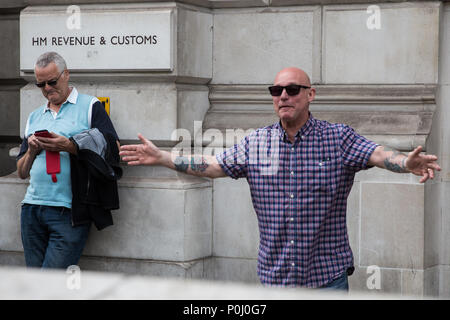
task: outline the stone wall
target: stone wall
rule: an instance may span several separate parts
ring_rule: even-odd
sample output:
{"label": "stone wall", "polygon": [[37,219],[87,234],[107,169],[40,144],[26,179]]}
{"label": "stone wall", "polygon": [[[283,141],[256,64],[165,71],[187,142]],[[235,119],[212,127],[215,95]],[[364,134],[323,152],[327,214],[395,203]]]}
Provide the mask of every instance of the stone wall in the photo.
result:
{"label": "stone wall", "polygon": [[[233,136],[224,144],[218,143],[207,133],[239,129],[241,133],[276,121],[267,87],[281,67],[298,66],[308,72],[318,93],[310,108],[315,117],[334,122],[344,122],[374,141],[408,152],[420,145],[440,156],[443,171],[434,182],[419,185],[417,177],[392,173],[376,168],[358,173],[348,203],[348,229],[355,260],[356,272],[350,279],[351,289],[412,295],[448,295],[448,254],[444,244],[449,237],[445,195],[448,153],[444,142],[449,69],[448,4],[438,1],[391,1],[387,3],[376,1],[304,1],[211,1],[194,0],[172,3],[146,3],[139,6],[151,11],[169,7],[174,12],[176,33],[173,52],[174,70],[167,72],[71,72],[71,81],[81,92],[111,98],[111,117],[123,143],[135,142],[137,132],[141,132],[161,147],[169,149],[176,143],[170,137],[176,128],[185,128],[195,139],[195,144],[220,148],[232,145]],[[223,178],[214,180],[194,178],[161,168],[125,168],[124,178],[120,182],[121,209],[114,213],[115,225],[99,232],[93,228],[80,265],[82,269],[217,280],[257,282],[256,263],[259,237],[257,224],[246,181]],[[0,227],[0,264],[23,265],[19,223],[20,204],[27,184],[13,174],[0,178],[1,209]],[[18,121],[12,135],[22,134],[28,112],[44,101],[32,83],[32,72],[22,72],[21,77],[30,83],[13,88],[14,104],[20,111],[5,105]],[[63,11],[68,1],[7,1],[4,8],[31,5],[21,13],[39,12],[41,5],[62,5],[51,9]],[[380,7],[380,29],[369,29],[367,7],[375,3]],[[369,290],[367,283],[373,265],[381,271],[381,286],[379,290]],[[18,34],[18,15],[16,11],[8,37],[15,41]],[[9,56],[18,74],[17,55]],[[115,6],[96,0],[96,8]],[[129,1],[118,1],[124,11]]]}

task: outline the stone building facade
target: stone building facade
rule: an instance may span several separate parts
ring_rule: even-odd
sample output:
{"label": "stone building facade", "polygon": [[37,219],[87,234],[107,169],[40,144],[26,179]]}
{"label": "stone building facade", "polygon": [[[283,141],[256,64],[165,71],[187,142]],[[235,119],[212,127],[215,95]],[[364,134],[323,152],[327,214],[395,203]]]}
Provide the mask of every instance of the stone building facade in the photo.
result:
{"label": "stone building facade", "polygon": [[[310,75],[318,96],[310,107],[315,118],[346,123],[374,141],[408,152],[421,144],[428,153],[438,154],[442,170],[433,181],[419,185],[419,178],[409,174],[396,174],[376,168],[358,173],[348,203],[348,229],[357,271],[350,278],[351,290],[397,293],[408,295],[450,297],[450,234],[449,169],[448,124],[450,103],[450,1],[257,0],[230,1],[194,0],[177,1],[77,0],[81,14],[100,15],[111,11],[125,17],[138,13],[170,12],[170,68],[159,70],[137,66],[117,70],[118,61],[111,61],[111,68],[79,68],[71,71],[71,82],[81,92],[110,99],[110,116],[123,143],[135,142],[138,130],[162,148],[170,149],[177,144],[176,129],[180,129],[191,145],[209,147],[215,152],[232,144],[250,129],[260,127],[276,121],[267,87],[281,67],[300,66]],[[211,180],[191,177],[159,167],[124,167],[124,176],[119,185],[121,209],[114,213],[115,225],[99,232],[94,227],[79,267],[86,270],[100,270],[174,277],[257,282],[256,263],[259,238],[257,223],[246,181],[226,178]],[[50,27],[60,17],[67,17],[67,7],[73,3],[65,0],[5,0],[0,5],[0,52],[4,62],[0,74],[0,103],[2,114],[0,121],[0,265],[24,265],[20,234],[20,206],[27,184],[16,176],[14,158],[29,113],[45,100],[33,84],[33,73],[24,61],[36,59],[22,42],[29,22],[43,14]],[[68,58],[68,68],[90,57]],[[221,144],[217,136],[227,139]],[[380,282],[373,281],[378,274]]]}

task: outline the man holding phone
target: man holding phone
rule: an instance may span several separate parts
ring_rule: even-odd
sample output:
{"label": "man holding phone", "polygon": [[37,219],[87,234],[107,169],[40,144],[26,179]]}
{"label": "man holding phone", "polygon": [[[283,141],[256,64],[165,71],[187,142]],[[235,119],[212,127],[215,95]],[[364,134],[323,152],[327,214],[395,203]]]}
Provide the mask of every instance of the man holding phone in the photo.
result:
{"label": "man holding phone", "polygon": [[90,223],[76,224],[73,219],[71,211],[72,203],[71,169],[70,154],[78,154],[77,146],[70,138],[93,127],[109,133],[119,140],[109,117],[97,98],[80,93],[73,87],[69,87],[69,72],[63,58],[55,52],[47,52],[40,56],[35,65],[36,84],[48,102],[31,113],[28,118],[20,151],[17,157],[17,171],[20,178],[25,179],[30,177],[30,183],[22,203],[21,220],[21,229],[26,265],[30,267],[51,268],[64,268],[77,264],[85,245],[90,227]]}

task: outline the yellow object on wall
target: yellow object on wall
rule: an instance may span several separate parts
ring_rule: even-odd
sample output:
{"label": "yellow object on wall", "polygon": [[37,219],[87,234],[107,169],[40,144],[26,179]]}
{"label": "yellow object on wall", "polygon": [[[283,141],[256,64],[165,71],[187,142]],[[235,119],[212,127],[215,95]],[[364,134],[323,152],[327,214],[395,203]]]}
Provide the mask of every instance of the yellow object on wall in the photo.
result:
{"label": "yellow object on wall", "polygon": [[110,113],[110,98],[108,97],[97,97],[99,100],[103,105],[109,117]]}

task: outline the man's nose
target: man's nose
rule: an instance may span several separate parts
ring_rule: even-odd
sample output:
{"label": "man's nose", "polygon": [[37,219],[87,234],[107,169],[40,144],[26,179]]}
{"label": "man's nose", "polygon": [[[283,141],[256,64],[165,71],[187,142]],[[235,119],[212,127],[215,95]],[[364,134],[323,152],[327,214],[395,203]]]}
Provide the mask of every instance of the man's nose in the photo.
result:
{"label": "man's nose", "polygon": [[284,87],[282,93],[280,97],[282,100],[286,100],[290,97],[289,96],[287,93],[285,88]]}

